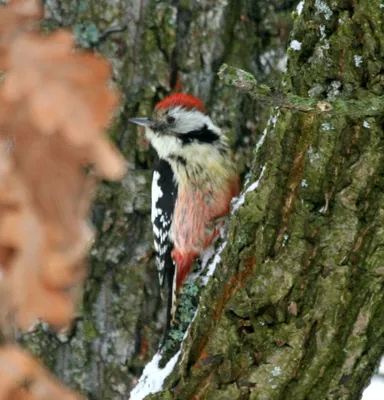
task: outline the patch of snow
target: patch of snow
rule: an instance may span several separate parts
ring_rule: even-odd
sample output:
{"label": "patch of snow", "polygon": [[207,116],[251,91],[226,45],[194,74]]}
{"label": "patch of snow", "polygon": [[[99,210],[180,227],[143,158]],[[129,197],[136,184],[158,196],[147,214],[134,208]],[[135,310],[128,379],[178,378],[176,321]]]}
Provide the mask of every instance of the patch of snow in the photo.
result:
{"label": "patch of snow", "polygon": [[236,212],[242,204],[244,204],[246,194],[249,192],[253,191],[258,187],[259,183],[263,176],[266,168],[266,165],[264,165],[260,174],[259,178],[254,182],[238,197],[234,199],[232,204],[233,206],[232,210],[232,214]]}
{"label": "patch of snow", "polygon": [[325,25],[321,24],[319,27],[320,31],[320,41],[324,42],[323,43],[323,48],[327,50],[330,48],[329,42],[327,41],[327,37],[325,31]]}
{"label": "patch of snow", "polygon": [[276,113],[270,120],[274,128],[276,127],[277,120],[278,116],[278,113]]}
{"label": "patch of snow", "polygon": [[248,172],[247,173],[245,177],[245,180],[244,187],[248,186],[250,180],[251,174],[252,173]]}
{"label": "patch of snow", "polygon": [[272,124],[275,129],[277,121],[277,119],[279,114],[278,110],[275,115],[272,117],[270,117],[267,123],[266,127],[263,132],[260,138],[255,147],[255,155],[256,155],[263,144],[267,134],[269,126]]}
{"label": "patch of snow", "polygon": [[304,0],[303,0],[298,3],[300,4],[298,4],[296,9],[299,16],[301,15],[304,7]]}
{"label": "patch of snow", "polygon": [[329,99],[334,99],[340,94],[340,90],[339,89],[341,86],[342,85],[340,81],[334,80],[336,81],[332,81],[329,87],[328,96]]}
{"label": "patch of snow", "polygon": [[224,241],[220,246],[216,253],[212,262],[208,265],[206,275],[207,276],[203,277],[203,284],[206,285],[208,281],[209,277],[213,275],[217,266],[221,260],[221,254],[225,248],[227,244],[227,241]]}
{"label": "patch of snow", "polygon": [[253,191],[258,187],[260,180],[262,177],[264,173],[266,167],[264,166],[266,165],[264,165],[261,172],[259,179],[254,182],[247,188],[246,192],[250,192]]}
{"label": "patch of snow", "polygon": [[264,142],[266,136],[268,131],[268,124],[267,126],[264,130],[260,138],[255,147],[255,154],[257,154],[260,148]]}
{"label": "patch of snow", "polygon": [[293,50],[297,51],[301,50],[302,44],[302,43],[296,40],[292,40],[290,44],[290,48],[294,49]]}
{"label": "patch of snow", "polygon": [[[209,277],[213,275],[217,265],[220,261],[220,256],[225,247],[226,247],[227,241],[225,240],[227,236],[227,231],[228,219],[220,229],[220,233],[218,237],[211,244],[208,248],[206,248],[200,256],[200,266],[198,271],[190,273],[187,278],[187,282],[195,282],[197,278],[201,277],[202,282],[201,283],[204,287],[208,282]],[[217,249],[216,248],[215,243],[218,238],[221,238],[223,241]]]}
{"label": "patch of snow", "polygon": [[326,38],[325,29],[325,25],[323,24],[322,23],[319,27],[321,40],[327,39]]}
{"label": "patch of snow", "polygon": [[368,121],[364,120],[363,123],[363,127],[367,128],[368,130],[370,127],[370,125]]}
{"label": "patch of snow", "polygon": [[152,360],[147,364],[140,378],[138,383],[132,391],[130,395],[130,400],[140,400],[144,399],[147,395],[151,394],[156,393],[162,390],[163,384],[166,378],[170,375],[174,368],[178,359],[180,354],[180,349],[169,361],[164,368],[159,368],[159,362],[161,359],[161,353],[156,353]]}
{"label": "patch of snow", "polygon": [[201,256],[201,267],[203,270],[207,266],[209,261],[215,254],[215,247],[213,246],[211,246],[204,250],[204,251]]}
{"label": "patch of snow", "polygon": [[334,129],[333,125],[327,122],[323,123],[322,122],[321,129],[324,131],[329,131]]}
{"label": "patch of snow", "polygon": [[384,380],[383,378],[378,376],[374,376],[371,381],[370,385],[364,390],[361,400],[380,400],[383,398],[384,388]]}
{"label": "patch of snow", "polygon": [[362,65],[363,61],[362,56],[356,55],[354,55],[354,62],[356,67],[358,68]]}
{"label": "patch of snow", "polygon": [[231,207],[232,205],[232,214],[234,214],[240,207],[240,206],[244,204],[245,198],[245,193],[241,193],[238,197],[236,197],[233,199],[232,200]]}
{"label": "patch of snow", "polygon": [[324,18],[328,21],[333,13],[331,9],[329,7],[325,2],[325,1],[320,0],[316,0],[315,3],[316,11],[316,15],[323,14],[324,14]]}

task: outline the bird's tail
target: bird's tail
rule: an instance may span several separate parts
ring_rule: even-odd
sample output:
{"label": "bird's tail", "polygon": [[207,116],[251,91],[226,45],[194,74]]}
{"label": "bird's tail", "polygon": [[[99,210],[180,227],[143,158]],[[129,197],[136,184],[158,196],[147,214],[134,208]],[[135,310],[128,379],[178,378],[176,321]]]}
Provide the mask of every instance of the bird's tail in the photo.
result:
{"label": "bird's tail", "polygon": [[175,263],[171,255],[171,250],[168,250],[165,255],[164,270],[164,277],[162,290],[167,298],[166,321],[163,337],[161,344],[161,348],[163,347],[167,339],[170,329],[173,320],[174,320],[176,309],[176,271],[177,271]]}
{"label": "bird's tail", "polygon": [[166,324],[161,347],[165,344],[171,325],[175,321],[177,304],[177,294],[186,276],[190,270],[194,259],[196,258],[196,255],[191,253],[184,255],[174,248],[173,250],[166,259],[165,266],[165,274],[164,285],[165,293],[167,293],[167,307]]}

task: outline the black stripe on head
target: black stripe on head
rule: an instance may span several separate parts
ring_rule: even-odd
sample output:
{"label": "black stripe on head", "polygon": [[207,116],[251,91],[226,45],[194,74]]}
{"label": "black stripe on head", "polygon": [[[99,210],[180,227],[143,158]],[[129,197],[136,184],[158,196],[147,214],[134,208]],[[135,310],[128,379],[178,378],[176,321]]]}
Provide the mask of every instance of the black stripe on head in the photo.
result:
{"label": "black stripe on head", "polygon": [[195,142],[206,143],[212,143],[216,141],[220,138],[218,134],[209,129],[207,125],[204,125],[201,129],[192,131],[184,134],[179,134],[178,137],[181,140],[183,145],[187,145]]}

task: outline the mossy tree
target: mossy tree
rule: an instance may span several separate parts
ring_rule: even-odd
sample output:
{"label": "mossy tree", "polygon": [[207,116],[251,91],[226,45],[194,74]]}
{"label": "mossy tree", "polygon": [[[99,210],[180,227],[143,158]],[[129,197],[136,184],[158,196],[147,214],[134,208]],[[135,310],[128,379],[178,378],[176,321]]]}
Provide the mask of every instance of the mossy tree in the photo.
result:
{"label": "mossy tree", "polygon": [[[227,245],[221,254],[221,260],[201,299],[198,313],[183,344],[183,356],[164,386],[168,389],[149,398],[156,399],[248,399],[256,400],[359,399],[384,349],[384,277],[383,273],[384,217],[384,146],[383,115],[377,107],[367,108],[367,100],[381,103],[380,97],[384,91],[384,38],[382,5],[371,0],[335,1],[306,0],[299,5],[288,49],[288,69],[281,87],[288,99],[292,94],[302,98],[302,106],[309,104],[305,99],[320,100],[325,104],[338,104],[339,100],[352,102],[355,112],[348,113],[338,108],[306,112],[278,109],[273,111],[270,125],[255,153],[252,174],[244,202],[232,216]],[[233,76],[222,76],[233,83]]]}

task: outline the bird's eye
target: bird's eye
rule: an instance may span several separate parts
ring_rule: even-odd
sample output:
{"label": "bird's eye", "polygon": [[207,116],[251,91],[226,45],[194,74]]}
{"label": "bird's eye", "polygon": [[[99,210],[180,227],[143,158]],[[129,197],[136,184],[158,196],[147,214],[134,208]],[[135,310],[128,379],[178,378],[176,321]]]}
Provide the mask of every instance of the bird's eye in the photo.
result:
{"label": "bird's eye", "polygon": [[171,116],[167,116],[166,120],[168,124],[171,124],[175,122],[175,118]]}

